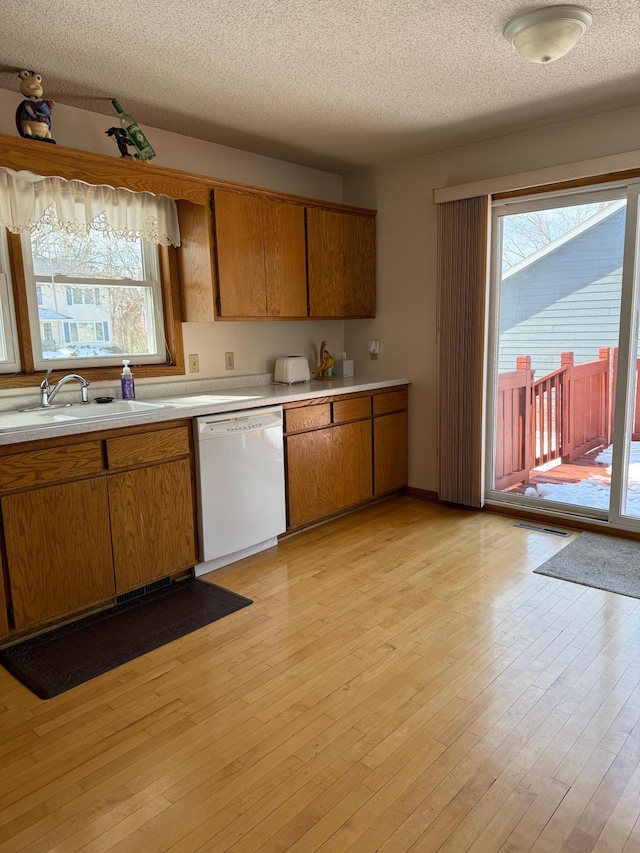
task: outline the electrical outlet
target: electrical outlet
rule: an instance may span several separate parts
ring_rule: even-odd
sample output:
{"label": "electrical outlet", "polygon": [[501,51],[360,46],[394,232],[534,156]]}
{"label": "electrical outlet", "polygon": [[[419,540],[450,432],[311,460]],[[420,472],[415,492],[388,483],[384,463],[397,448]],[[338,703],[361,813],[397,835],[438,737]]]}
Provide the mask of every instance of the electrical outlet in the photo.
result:
{"label": "electrical outlet", "polygon": [[380,351],[380,342],[377,340],[370,340],[367,344],[367,349],[368,353],[372,356],[379,355]]}
{"label": "electrical outlet", "polygon": [[234,352],[225,352],[225,366],[226,370],[234,370]]}
{"label": "electrical outlet", "polygon": [[189,354],[188,358],[189,368],[189,372],[195,373],[199,372],[199,358],[198,354]]}

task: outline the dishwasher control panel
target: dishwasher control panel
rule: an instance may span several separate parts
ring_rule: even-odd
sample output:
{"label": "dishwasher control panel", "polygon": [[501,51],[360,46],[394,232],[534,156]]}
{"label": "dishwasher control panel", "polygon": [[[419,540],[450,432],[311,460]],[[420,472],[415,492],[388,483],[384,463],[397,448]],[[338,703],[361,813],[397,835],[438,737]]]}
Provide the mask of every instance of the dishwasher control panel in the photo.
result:
{"label": "dishwasher control panel", "polygon": [[200,436],[209,435],[221,435],[266,429],[282,425],[282,412],[271,412],[245,416],[238,416],[230,417],[226,415],[198,418],[198,431]]}

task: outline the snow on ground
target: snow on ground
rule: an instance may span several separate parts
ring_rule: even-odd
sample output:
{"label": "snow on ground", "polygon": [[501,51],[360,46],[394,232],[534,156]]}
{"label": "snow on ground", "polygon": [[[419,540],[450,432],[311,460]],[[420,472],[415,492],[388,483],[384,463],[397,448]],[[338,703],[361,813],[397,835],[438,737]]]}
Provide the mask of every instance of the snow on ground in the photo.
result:
{"label": "snow on ground", "polygon": [[[574,483],[560,484],[545,483],[532,487],[527,488],[525,495],[531,496],[573,505],[594,508],[609,511],[609,502],[610,488],[608,484],[594,479],[588,479]],[[627,494],[626,514],[634,516],[640,516],[640,485],[630,485]]]}
{"label": "snow on ground", "polygon": [[[613,445],[610,446],[601,451],[595,459],[594,461],[598,463],[610,465],[612,464],[613,450]],[[631,443],[629,460],[631,464],[640,464],[640,441],[632,441]]]}
{"label": "snow on ground", "polygon": [[[573,483],[541,483],[526,489],[525,495],[564,503],[576,506],[583,506],[607,511],[609,507],[610,483],[605,479],[590,475],[587,479]],[[640,442],[632,442],[629,460],[626,514],[640,517]],[[609,446],[599,453],[594,462],[608,465],[604,472],[610,476],[613,447]]]}
{"label": "snow on ground", "polygon": [[[628,469],[627,474],[629,485],[634,484],[640,484],[640,441],[632,441],[630,448]],[[594,461],[601,464],[607,464],[606,474],[610,475],[613,455],[613,446],[611,445],[598,454]]]}

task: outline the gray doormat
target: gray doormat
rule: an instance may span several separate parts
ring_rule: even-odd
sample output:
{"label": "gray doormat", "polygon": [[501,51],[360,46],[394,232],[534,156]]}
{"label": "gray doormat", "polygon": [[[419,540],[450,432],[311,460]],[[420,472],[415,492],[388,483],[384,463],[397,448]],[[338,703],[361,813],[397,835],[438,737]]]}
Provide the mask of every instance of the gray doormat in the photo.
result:
{"label": "gray doormat", "polygon": [[611,536],[583,532],[563,549],[534,571],[536,573],[640,599],[640,542]]}
{"label": "gray doormat", "polygon": [[49,699],[91,679],[251,604],[250,599],[205,581],[189,579],[150,593],[102,612],[91,615],[0,651],[0,664],[40,698]]}

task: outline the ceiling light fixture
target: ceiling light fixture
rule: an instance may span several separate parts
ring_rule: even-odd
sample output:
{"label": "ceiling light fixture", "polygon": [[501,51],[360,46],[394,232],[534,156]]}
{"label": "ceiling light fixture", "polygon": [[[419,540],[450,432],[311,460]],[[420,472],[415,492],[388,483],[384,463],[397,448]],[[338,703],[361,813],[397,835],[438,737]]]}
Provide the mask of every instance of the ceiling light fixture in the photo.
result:
{"label": "ceiling light fixture", "polygon": [[555,61],[568,53],[577,43],[591,25],[593,20],[591,13],[582,7],[574,5],[556,5],[545,7],[522,15],[509,22],[504,30],[504,37],[525,60],[537,63],[547,63]]}

